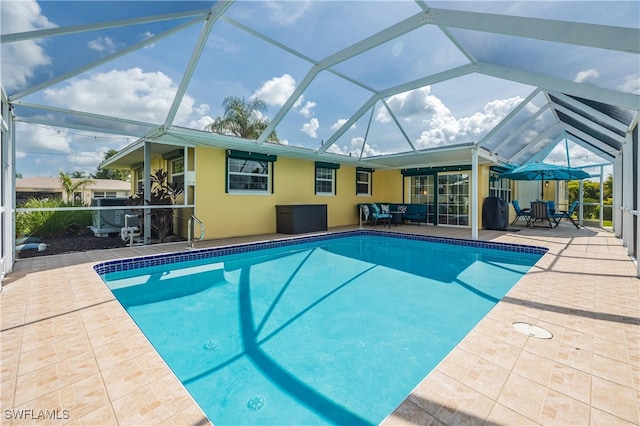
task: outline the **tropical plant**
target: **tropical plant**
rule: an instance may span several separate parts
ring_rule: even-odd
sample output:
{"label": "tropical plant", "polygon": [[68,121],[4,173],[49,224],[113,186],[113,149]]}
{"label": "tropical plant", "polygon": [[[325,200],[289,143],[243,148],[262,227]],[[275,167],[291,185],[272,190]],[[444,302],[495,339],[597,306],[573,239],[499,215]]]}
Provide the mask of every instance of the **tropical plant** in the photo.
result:
{"label": "tropical plant", "polygon": [[[216,133],[235,136],[250,139],[258,139],[261,134],[265,131],[270,122],[262,116],[267,110],[266,104],[263,100],[256,98],[249,101],[235,97],[228,97],[224,99],[222,106],[224,110],[223,116],[215,118],[213,122],[206,126],[205,130]],[[279,143],[280,141],[275,131],[274,131],[265,139],[269,142]]]}
{"label": "tropical plant", "polygon": [[[61,171],[59,174],[59,179],[62,187],[66,195],[67,202],[71,204],[73,199],[73,205],[78,205],[73,198],[75,191],[80,188],[84,189],[86,186],[95,184],[94,180],[87,178],[74,178],[70,173],[66,173]],[[74,172],[76,177],[78,174],[78,172]],[[79,204],[82,204],[82,200],[80,200]]]}
{"label": "tropical plant", "polygon": [[[583,200],[584,204],[595,203],[599,205],[583,205],[583,217],[586,219],[592,219],[599,218],[600,212],[599,199],[600,201],[600,183],[586,180],[583,183]],[[612,205],[613,201],[612,197],[613,179],[612,175],[609,175],[603,182],[603,205]],[[568,183],[569,203],[579,199],[579,181],[571,181]],[[603,213],[603,220],[612,220],[612,208],[604,208]]]}
{"label": "tropical plant", "polygon": [[[21,212],[16,214],[16,236],[37,236],[42,238],[55,237],[61,236],[65,234],[76,233],[86,229],[92,222],[92,215],[90,211],[80,210],[75,211],[45,211]],[[31,198],[21,206],[25,208],[44,208],[73,207],[73,203],[66,202],[60,198],[43,199]]]}
{"label": "tropical plant", "polygon": [[[146,200],[148,205],[171,205],[175,204],[176,199],[184,190],[182,183],[173,183],[169,181],[167,172],[162,169],[157,169],[150,177],[151,183],[150,200]],[[156,234],[160,242],[165,242],[167,237],[171,232],[172,228],[174,212],[174,208],[161,209],[151,209],[151,228]],[[144,191],[141,190],[129,198],[129,205],[136,206],[144,205]],[[142,219],[143,211],[137,209],[141,230],[144,223]]]}

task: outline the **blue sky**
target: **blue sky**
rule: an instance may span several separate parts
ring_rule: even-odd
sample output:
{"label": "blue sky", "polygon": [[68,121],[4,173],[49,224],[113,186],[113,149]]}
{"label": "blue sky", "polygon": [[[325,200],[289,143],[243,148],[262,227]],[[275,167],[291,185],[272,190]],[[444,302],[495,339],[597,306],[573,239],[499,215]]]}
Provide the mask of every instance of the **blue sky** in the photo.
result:
{"label": "blue sky", "polygon": [[[259,97],[268,103],[267,119],[273,117],[311,68],[313,64],[238,28],[234,22],[254,30],[315,62],[421,11],[416,1],[332,1],[237,2],[225,13],[229,19],[216,22],[173,124],[200,129],[222,113],[221,104],[226,96]],[[333,67],[341,76],[323,70],[276,128],[284,144],[317,148],[371,96],[372,92],[464,65],[469,61],[436,26],[428,25]],[[202,28],[200,23],[155,43],[26,97],[23,101],[159,124],[163,123]],[[535,89],[530,86],[478,74],[472,74],[392,96],[386,102],[417,149],[479,140]],[[452,32],[476,59],[547,73],[552,76],[628,93],[640,93],[640,74],[637,55],[570,46],[457,30]],[[17,93],[30,86],[92,62],[193,19],[183,18],[170,21],[2,44],[2,83],[9,94]],[[93,134],[81,130],[17,123],[17,171],[25,176],[56,176],[59,170],[93,173],[108,149],[120,149],[137,139],[130,135]],[[3,34],[212,7],[210,2],[151,2],[3,0],[1,4]],[[638,28],[640,19],[639,2],[426,2],[427,6],[621,26]],[[367,135],[363,156],[406,151],[409,147],[385,105],[378,103],[341,137],[329,150],[347,155],[360,155]],[[576,147],[576,160],[597,161],[586,150]],[[562,161],[564,146],[550,153],[549,161]],[[360,87],[343,76],[360,81],[365,87]]]}

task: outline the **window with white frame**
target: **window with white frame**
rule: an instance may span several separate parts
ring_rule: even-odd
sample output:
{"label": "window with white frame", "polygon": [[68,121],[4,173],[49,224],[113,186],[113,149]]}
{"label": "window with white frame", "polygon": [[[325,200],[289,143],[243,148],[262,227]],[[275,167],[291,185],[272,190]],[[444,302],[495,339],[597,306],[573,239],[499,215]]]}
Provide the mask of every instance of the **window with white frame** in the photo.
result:
{"label": "window with white frame", "polygon": [[144,188],[144,169],[136,169],[134,173],[135,179],[135,186],[136,192],[142,192]]}
{"label": "window with white frame", "polygon": [[253,160],[228,157],[228,189],[229,193],[238,192],[263,193],[269,193],[271,189],[271,176],[272,162],[268,161]]}
{"label": "window with white frame", "polygon": [[316,195],[336,195],[337,191],[337,185],[336,181],[337,177],[337,170],[340,166],[340,164],[317,161],[315,164],[315,189],[314,191]]}
{"label": "window with white frame", "polygon": [[372,171],[368,170],[356,170],[356,194],[362,196],[368,196],[372,195],[372,190],[371,186],[372,182]]}
{"label": "window with white frame", "polygon": [[174,184],[179,184],[184,185],[184,157],[171,160],[171,166],[170,164],[171,172],[171,182]]}
{"label": "window with white frame", "polygon": [[489,196],[494,197],[498,197],[508,203],[512,202],[511,179],[499,178],[500,172],[491,170],[489,176]]}
{"label": "window with white frame", "polygon": [[319,167],[316,167],[315,180],[315,193],[318,195],[335,195],[335,169]]}
{"label": "window with white frame", "polygon": [[93,198],[116,198],[116,194],[117,195],[115,191],[94,191],[93,194]]}

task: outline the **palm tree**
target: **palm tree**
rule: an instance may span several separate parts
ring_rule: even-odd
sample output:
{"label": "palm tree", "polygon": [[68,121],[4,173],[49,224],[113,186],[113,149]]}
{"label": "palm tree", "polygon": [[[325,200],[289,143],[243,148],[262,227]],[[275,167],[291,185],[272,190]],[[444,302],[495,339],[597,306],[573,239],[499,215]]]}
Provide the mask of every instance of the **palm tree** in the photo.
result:
{"label": "palm tree", "polygon": [[[84,189],[86,186],[95,184],[95,181],[88,178],[78,179],[71,178],[71,174],[60,171],[59,174],[59,179],[64,191],[66,194],[68,203],[71,203],[71,200],[74,195],[75,191],[80,188]],[[77,176],[77,172],[75,175]]]}
{"label": "palm tree", "polygon": [[[223,116],[215,118],[213,122],[206,126],[205,130],[226,135],[231,135],[248,139],[258,139],[270,123],[261,115],[267,111],[266,104],[263,100],[256,98],[248,102],[243,99],[235,97],[226,97],[223,102],[224,113]],[[274,130],[267,138],[268,142],[280,143],[280,141]]]}

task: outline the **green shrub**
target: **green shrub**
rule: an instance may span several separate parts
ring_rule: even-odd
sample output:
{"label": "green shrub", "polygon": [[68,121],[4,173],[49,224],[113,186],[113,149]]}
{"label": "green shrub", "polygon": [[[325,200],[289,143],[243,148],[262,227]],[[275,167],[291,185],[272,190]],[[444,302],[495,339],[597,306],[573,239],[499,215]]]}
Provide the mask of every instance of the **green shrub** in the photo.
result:
{"label": "green shrub", "polygon": [[[16,237],[35,236],[43,238],[61,236],[66,234],[75,233],[85,230],[92,222],[92,215],[90,211],[81,210],[77,211],[52,211],[22,212],[16,214]],[[20,207],[25,208],[44,208],[73,207],[73,203],[66,202],[58,198],[41,200],[33,198],[30,199]]]}

